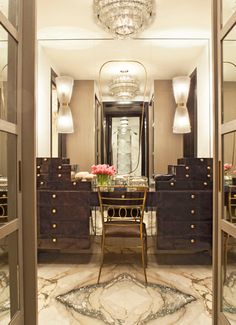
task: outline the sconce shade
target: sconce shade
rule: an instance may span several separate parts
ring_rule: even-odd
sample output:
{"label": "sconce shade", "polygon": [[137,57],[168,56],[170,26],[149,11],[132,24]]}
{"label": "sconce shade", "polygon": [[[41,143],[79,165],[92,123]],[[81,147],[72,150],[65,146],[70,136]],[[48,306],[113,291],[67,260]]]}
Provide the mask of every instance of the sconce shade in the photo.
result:
{"label": "sconce shade", "polygon": [[178,105],[175,112],[173,127],[173,133],[190,133],[191,131],[190,121],[188,111],[186,105]]}
{"label": "sconce shade", "polygon": [[62,103],[59,108],[57,123],[57,127],[58,133],[73,133],[74,131],[73,120],[71,110],[68,104],[64,105]]}
{"label": "sconce shade", "polygon": [[173,84],[173,88],[175,100],[177,104],[186,104],[187,102],[189,92],[190,82],[190,78],[187,76],[179,76],[181,77],[177,77],[173,78],[172,82]]}
{"label": "sconce shade", "polygon": [[56,84],[57,94],[60,104],[69,104],[69,101],[70,103],[73,88],[73,84],[74,82],[72,77],[66,76],[55,77]]}

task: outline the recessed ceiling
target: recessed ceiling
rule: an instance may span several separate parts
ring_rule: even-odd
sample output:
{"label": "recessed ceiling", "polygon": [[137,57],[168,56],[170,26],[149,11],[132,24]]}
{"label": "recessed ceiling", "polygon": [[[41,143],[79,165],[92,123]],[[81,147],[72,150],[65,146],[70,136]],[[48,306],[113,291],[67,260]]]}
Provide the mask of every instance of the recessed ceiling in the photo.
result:
{"label": "recessed ceiling", "polygon": [[113,40],[109,34],[96,24],[93,11],[93,0],[87,0],[49,0],[38,0],[37,8],[38,36],[39,43],[44,49],[59,73],[70,75],[76,79],[85,80],[98,80],[99,70],[103,63],[110,60],[133,60],[141,62],[147,69],[149,90],[154,79],[170,79],[177,75],[190,74],[197,59],[204,47],[208,46],[211,32],[211,0],[155,0],[155,18],[151,25],[134,39],[128,40]]}

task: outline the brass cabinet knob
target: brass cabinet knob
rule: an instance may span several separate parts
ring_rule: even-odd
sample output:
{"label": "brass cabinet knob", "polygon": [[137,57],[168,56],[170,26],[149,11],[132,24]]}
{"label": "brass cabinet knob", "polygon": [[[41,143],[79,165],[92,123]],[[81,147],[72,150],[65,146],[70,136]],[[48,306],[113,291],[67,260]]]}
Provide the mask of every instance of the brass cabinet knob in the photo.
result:
{"label": "brass cabinet knob", "polygon": [[206,186],[209,184],[206,182],[203,183],[205,187]]}
{"label": "brass cabinet knob", "polygon": [[207,169],[210,170],[211,170],[211,166],[207,166]]}
{"label": "brass cabinet knob", "polygon": [[3,198],[7,197],[6,194],[3,194],[2,197],[5,197]]}
{"label": "brass cabinet knob", "polygon": [[58,196],[56,194],[52,194],[52,198],[56,198]]}
{"label": "brass cabinet knob", "polygon": [[173,186],[174,186],[174,182],[171,182],[170,185]]}
{"label": "brass cabinet knob", "polygon": [[186,166],[185,169],[188,170],[189,170],[189,166]]}
{"label": "brass cabinet knob", "polygon": [[185,178],[189,178],[189,174],[184,175],[187,177]]}
{"label": "brass cabinet knob", "polygon": [[60,165],[59,164],[58,169],[62,169],[62,166]]}
{"label": "brass cabinet knob", "polygon": [[194,199],[195,198],[195,194],[191,194],[191,199]]}
{"label": "brass cabinet knob", "polygon": [[207,177],[210,178],[212,176],[209,174],[207,174]]}
{"label": "brass cabinet knob", "polygon": [[52,210],[53,215],[54,214],[58,211],[54,208]]}
{"label": "brass cabinet knob", "polygon": [[52,238],[52,242],[56,243],[57,241],[57,239],[56,238]]}
{"label": "brass cabinet knob", "polygon": [[196,227],[194,226],[196,225],[192,224],[190,225],[191,229],[194,229]]}
{"label": "brass cabinet knob", "polygon": [[52,224],[52,228],[55,228],[53,229],[57,228],[57,224],[53,223],[55,224]]}
{"label": "brass cabinet knob", "polygon": [[40,185],[43,185],[45,183],[42,181],[41,180]]}
{"label": "brass cabinet knob", "polygon": [[61,178],[62,174],[58,174],[58,177]]}
{"label": "brass cabinet knob", "polygon": [[73,186],[76,186],[76,182],[73,182]]}
{"label": "brass cabinet knob", "polygon": [[193,208],[191,211],[191,214],[195,214],[195,210]]}
{"label": "brass cabinet knob", "polygon": [[39,174],[38,172],[37,177],[40,177],[40,173]]}
{"label": "brass cabinet knob", "polygon": [[49,159],[45,158],[42,160],[46,161]]}
{"label": "brass cabinet knob", "polygon": [[40,165],[37,165],[37,169],[40,169]]}
{"label": "brass cabinet knob", "polygon": [[195,239],[191,239],[190,241],[192,245],[193,244],[195,243]]}
{"label": "brass cabinet knob", "polygon": [[204,160],[205,159],[201,158],[200,161],[203,162]]}
{"label": "brass cabinet knob", "polygon": [[121,198],[125,198],[125,195],[122,195]]}

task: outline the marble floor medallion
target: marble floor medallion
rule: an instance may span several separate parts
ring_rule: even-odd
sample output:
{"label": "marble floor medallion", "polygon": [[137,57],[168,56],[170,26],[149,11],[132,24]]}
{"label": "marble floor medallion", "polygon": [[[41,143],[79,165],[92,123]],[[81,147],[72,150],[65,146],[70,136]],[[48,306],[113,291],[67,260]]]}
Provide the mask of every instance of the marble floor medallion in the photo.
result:
{"label": "marble floor medallion", "polygon": [[140,325],[145,324],[152,320],[172,314],[183,308],[186,305],[196,300],[194,296],[185,293],[175,288],[160,284],[148,283],[145,287],[145,283],[140,281],[128,273],[122,273],[111,280],[103,283],[84,286],[70,291],[64,294],[59,295],[55,298],[68,308],[71,308],[75,311],[83,315],[91,317],[102,321],[107,324],[116,324],[129,325],[127,324]]}

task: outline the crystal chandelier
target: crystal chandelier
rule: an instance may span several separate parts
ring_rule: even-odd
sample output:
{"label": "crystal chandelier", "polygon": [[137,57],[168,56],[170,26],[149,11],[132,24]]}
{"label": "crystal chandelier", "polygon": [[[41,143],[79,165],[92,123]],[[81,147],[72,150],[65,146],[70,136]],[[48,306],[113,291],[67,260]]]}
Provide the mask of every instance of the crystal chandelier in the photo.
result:
{"label": "crystal chandelier", "polygon": [[94,0],[94,11],[99,24],[101,24],[105,30],[112,34],[116,38],[121,38],[121,39],[133,37],[145,27],[150,22],[153,15],[153,0]]}
{"label": "crystal chandelier", "polygon": [[128,75],[120,75],[113,80],[110,85],[110,92],[112,96],[119,100],[130,100],[137,96],[137,95],[139,91],[139,85],[138,83],[132,76]]}

